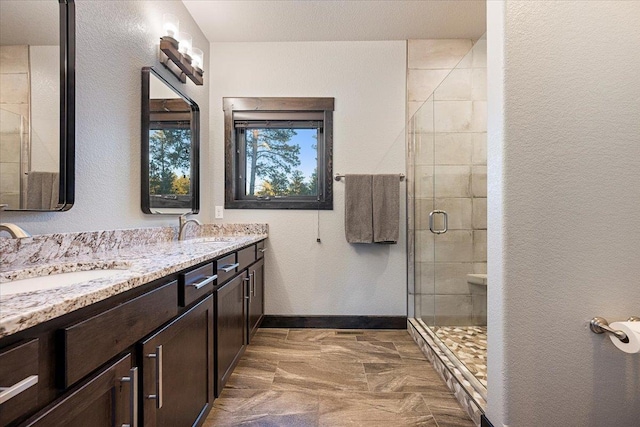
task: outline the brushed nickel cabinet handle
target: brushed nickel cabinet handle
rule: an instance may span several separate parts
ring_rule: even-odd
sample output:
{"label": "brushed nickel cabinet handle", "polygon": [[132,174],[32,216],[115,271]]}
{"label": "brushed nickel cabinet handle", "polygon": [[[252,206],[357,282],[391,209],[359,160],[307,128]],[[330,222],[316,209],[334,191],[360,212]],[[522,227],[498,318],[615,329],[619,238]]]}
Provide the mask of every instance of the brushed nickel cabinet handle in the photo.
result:
{"label": "brushed nickel cabinet handle", "polygon": [[128,377],[122,377],[121,382],[130,382],[130,424],[122,424],[122,427],[137,427],[138,425],[137,421],[138,405],[138,401],[137,397],[138,393],[138,367],[130,368],[130,373]]}
{"label": "brushed nickel cabinet handle", "polygon": [[155,359],[156,367],[156,372],[155,393],[147,396],[148,399],[156,399],[156,408],[158,409],[162,408],[162,394],[163,390],[162,377],[162,345],[156,346],[156,352],[147,355],[147,357]]}
{"label": "brushed nickel cabinet handle", "polygon": [[200,282],[189,284],[189,286],[193,286],[196,290],[198,290],[216,280],[218,276],[216,275],[212,275],[214,276],[206,276],[205,279]]}
{"label": "brushed nickel cabinet handle", "polygon": [[227,273],[239,267],[239,263],[235,263],[233,264],[229,264],[223,265],[218,267],[218,271],[223,271],[226,273]]}
{"label": "brushed nickel cabinet handle", "polygon": [[0,404],[2,404],[14,397],[18,395],[38,383],[38,375],[32,375],[8,387],[0,387]]}
{"label": "brushed nickel cabinet handle", "polygon": [[252,276],[253,278],[253,284],[251,289],[251,293],[254,298],[257,295],[255,294],[256,290],[256,270],[253,270]]}
{"label": "brushed nickel cabinet handle", "polygon": [[263,248],[259,249],[259,252],[263,253],[267,251],[267,248]]}

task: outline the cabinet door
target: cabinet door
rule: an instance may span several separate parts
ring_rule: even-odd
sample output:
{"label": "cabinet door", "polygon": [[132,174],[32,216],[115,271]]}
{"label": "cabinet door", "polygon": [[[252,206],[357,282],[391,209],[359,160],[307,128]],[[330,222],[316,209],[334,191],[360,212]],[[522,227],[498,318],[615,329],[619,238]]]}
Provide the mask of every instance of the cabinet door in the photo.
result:
{"label": "cabinet door", "polygon": [[257,330],[261,323],[264,315],[264,259],[262,259],[250,266],[248,270],[250,279],[248,289],[247,289],[249,297],[248,312],[248,342],[249,342]]}
{"label": "cabinet door", "polygon": [[216,292],[216,371],[217,375],[216,382],[216,397],[219,396],[225,384],[244,351],[245,347],[247,327],[245,282],[246,273],[242,273],[221,287]]}
{"label": "cabinet door", "polygon": [[213,341],[213,296],[211,295],[141,343],[141,353],[143,370],[142,391],[144,427],[164,426],[169,427],[198,425],[209,411],[213,401],[213,361],[212,357]]}
{"label": "cabinet door", "polygon": [[21,425],[26,426],[51,427],[59,426],[70,427],[109,427],[127,425],[136,426],[137,408],[137,368],[132,368],[132,358],[130,353],[115,362],[72,389],[66,394],[36,415]]}
{"label": "cabinet door", "polygon": [[0,350],[0,426],[4,426],[20,417],[24,417],[37,408],[38,399],[39,363],[39,339],[34,339],[28,342],[19,344],[7,349]]}

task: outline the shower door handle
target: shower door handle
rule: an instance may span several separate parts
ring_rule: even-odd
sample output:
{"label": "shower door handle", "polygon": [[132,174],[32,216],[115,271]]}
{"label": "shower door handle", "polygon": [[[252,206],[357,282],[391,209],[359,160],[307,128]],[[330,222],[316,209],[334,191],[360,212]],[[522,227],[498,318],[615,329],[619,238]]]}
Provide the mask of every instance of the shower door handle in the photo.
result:
{"label": "shower door handle", "polygon": [[[440,210],[434,210],[429,213],[429,228],[432,233],[437,234],[443,234],[447,232],[448,228],[448,215],[446,211]],[[434,218],[436,214],[440,214],[443,215],[443,228],[441,229],[435,230],[434,227]]]}

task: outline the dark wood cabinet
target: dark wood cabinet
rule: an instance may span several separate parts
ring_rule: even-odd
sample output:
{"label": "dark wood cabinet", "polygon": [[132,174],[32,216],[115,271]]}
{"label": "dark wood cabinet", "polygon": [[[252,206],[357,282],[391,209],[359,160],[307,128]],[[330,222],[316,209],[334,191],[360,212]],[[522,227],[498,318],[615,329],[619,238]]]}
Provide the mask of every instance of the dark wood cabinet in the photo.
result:
{"label": "dark wood cabinet", "polygon": [[244,352],[247,344],[260,325],[264,314],[264,242],[258,242],[147,283],[0,339],[0,427],[31,426],[112,426],[176,427],[201,425]]}
{"label": "dark wood cabinet", "polygon": [[55,427],[59,426],[70,427],[109,427],[127,425],[136,425],[134,419],[138,416],[136,406],[138,369],[132,366],[132,354],[127,354],[119,359],[70,390],[64,395],[38,414],[25,422],[20,426]]}
{"label": "dark wood cabinet", "polygon": [[142,342],[140,355],[143,372],[142,388],[143,420],[145,427],[163,426],[167,427],[199,425],[209,411],[214,399],[213,344],[213,321],[214,317],[213,296],[211,295]]}
{"label": "dark wood cabinet", "polygon": [[4,426],[15,420],[37,404],[38,396],[39,366],[39,339],[34,339],[27,342],[22,342],[0,351],[0,426]]}
{"label": "dark wood cabinet", "polygon": [[246,301],[247,297],[245,283],[249,276],[244,272],[222,286],[215,292],[216,322],[215,350],[216,356],[216,397],[219,396],[224,386],[245,349],[247,328]]}
{"label": "dark wood cabinet", "polygon": [[247,291],[249,297],[248,302],[248,343],[250,343],[253,336],[259,327],[264,316],[264,258],[259,258],[261,259],[248,268],[249,279]]}

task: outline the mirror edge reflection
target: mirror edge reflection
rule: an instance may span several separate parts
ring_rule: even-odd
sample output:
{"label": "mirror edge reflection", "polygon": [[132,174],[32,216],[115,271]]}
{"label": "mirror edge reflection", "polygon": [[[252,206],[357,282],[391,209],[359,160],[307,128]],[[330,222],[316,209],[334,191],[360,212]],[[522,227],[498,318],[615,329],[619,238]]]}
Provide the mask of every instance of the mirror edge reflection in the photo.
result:
{"label": "mirror edge reflection", "polygon": [[59,197],[58,206],[54,209],[35,209],[3,207],[3,211],[61,212],[70,210],[74,204],[75,194],[75,56],[76,52],[75,21],[75,0],[58,0],[59,6],[60,61],[60,127],[59,132],[60,136],[59,175]]}
{"label": "mirror edge reflection", "polygon": [[[198,104],[179,90],[152,67],[143,67],[141,71],[141,183],[141,209],[143,213],[155,215],[180,215],[186,213],[198,214],[199,210],[199,159],[200,137],[199,108]],[[149,154],[150,108],[150,80],[152,74],[187,103],[191,109],[192,118],[191,123],[191,143],[190,158],[191,206],[179,212],[162,212],[152,209],[149,188],[150,183],[149,174]]]}

